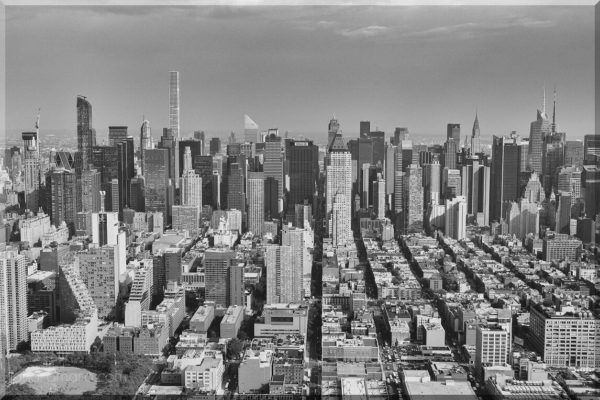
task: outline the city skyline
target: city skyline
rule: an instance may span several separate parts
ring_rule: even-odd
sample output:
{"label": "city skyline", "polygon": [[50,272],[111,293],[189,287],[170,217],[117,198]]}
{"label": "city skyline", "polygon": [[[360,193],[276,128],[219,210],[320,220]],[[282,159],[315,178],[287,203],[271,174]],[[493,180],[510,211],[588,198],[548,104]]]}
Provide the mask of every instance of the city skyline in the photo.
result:
{"label": "city skyline", "polygon": [[[390,135],[396,126],[406,126],[413,135],[429,140],[442,139],[447,123],[459,122],[464,130],[469,129],[478,110],[483,142],[490,142],[492,135],[504,135],[513,130],[524,136],[542,101],[542,86],[546,86],[547,100],[550,104],[555,83],[558,91],[557,123],[573,140],[593,132],[593,14],[585,7],[461,7],[354,7],[262,7],[258,9],[238,7],[59,7],[47,7],[7,8],[7,130],[9,138],[32,127],[40,106],[42,133],[74,135],[73,97],[83,93],[94,106],[94,123],[100,143],[106,138],[109,125],[127,125],[134,137],[145,116],[156,134],[169,125],[168,70],[180,71],[180,109],[181,137],[188,137],[195,129],[220,137],[232,130],[243,137],[243,117],[246,113],[264,129],[277,126],[281,131],[324,141],[327,121],[335,114],[346,136],[357,136],[359,120],[367,120]],[[177,21],[184,21],[171,28],[168,41],[159,36],[157,17],[167,27]],[[201,34],[204,30],[219,31],[217,48]],[[41,52],[40,40],[53,50],[52,54]],[[141,53],[150,61],[140,68]],[[26,17],[35,24],[19,24]],[[71,35],[85,27],[78,39]],[[447,101],[458,93],[461,99]],[[49,30],[57,35],[40,35]],[[99,43],[99,35],[107,37]]]}

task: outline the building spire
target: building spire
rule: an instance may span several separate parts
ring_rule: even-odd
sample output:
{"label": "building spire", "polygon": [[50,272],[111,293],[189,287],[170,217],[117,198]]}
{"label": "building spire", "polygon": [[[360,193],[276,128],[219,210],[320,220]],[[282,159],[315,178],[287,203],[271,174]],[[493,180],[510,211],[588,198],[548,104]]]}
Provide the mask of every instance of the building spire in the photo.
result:
{"label": "building spire", "polygon": [[555,116],[556,118],[556,101],[557,97],[556,86],[554,87],[553,100],[553,107],[552,126],[552,133],[556,133],[556,121]]}
{"label": "building spire", "polygon": [[543,97],[542,110],[542,114],[546,114],[546,96],[545,83],[543,86]]}

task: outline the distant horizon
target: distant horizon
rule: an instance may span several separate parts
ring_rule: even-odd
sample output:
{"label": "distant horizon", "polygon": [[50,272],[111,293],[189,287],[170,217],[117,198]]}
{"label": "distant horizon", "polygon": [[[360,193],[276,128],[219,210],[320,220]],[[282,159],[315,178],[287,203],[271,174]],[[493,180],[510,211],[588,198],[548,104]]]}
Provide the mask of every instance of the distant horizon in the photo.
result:
{"label": "distant horizon", "polygon": [[14,6],[6,7],[7,105],[6,130],[8,137],[33,129],[37,110],[41,108],[40,129],[76,136],[76,95],[85,95],[93,106],[93,125],[100,140],[106,136],[110,125],[126,125],[134,138],[138,135],[143,115],[149,120],[156,138],[169,123],[169,70],[180,71],[180,124],[182,133],[204,130],[208,135],[221,137],[232,131],[243,136],[243,114],[249,114],[263,131],[274,126],[293,135],[327,135],[327,121],[335,114],[346,137],[358,136],[359,121],[366,120],[391,136],[395,127],[407,127],[413,136],[445,141],[446,123],[461,123],[461,137],[470,133],[477,109],[483,138],[504,135],[514,131],[526,138],[537,109],[542,107],[542,86],[546,88],[546,108],[551,119],[554,86],[557,90],[557,125],[570,141],[594,133],[594,15],[592,6],[403,7],[367,6],[239,7],[231,6],[161,7],[151,6]]}

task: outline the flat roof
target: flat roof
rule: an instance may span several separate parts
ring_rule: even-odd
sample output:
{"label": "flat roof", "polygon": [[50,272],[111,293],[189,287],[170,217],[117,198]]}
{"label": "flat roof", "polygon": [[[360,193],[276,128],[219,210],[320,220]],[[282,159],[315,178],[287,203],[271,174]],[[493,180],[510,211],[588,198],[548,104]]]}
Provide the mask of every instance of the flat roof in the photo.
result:
{"label": "flat roof", "polygon": [[406,387],[409,398],[421,398],[421,396],[427,396],[427,400],[447,400],[449,395],[461,396],[461,400],[476,400],[477,398],[469,382],[440,382],[436,381],[424,382],[418,382],[406,381]]}

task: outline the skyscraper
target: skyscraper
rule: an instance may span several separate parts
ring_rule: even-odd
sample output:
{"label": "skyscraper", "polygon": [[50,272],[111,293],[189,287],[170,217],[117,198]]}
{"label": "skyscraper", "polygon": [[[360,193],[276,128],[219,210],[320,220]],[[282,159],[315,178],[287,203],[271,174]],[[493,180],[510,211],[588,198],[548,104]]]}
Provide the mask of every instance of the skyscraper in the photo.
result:
{"label": "skyscraper", "polygon": [[192,155],[189,147],[185,147],[183,159],[184,163],[183,169],[183,173],[180,179],[180,199],[181,205],[194,205],[201,209],[202,201],[202,179],[195,171],[192,167]]}
{"label": "skyscraper", "polygon": [[270,177],[276,180],[278,184],[278,199],[282,199],[284,191],[284,156],[281,137],[272,134],[267,136],[265,142],[265,150],[263,168],[266,179]]}
{"label": "skyscraper", "polygon": [[587,160],[591,156],[600,158],[600,135],[584,135],[584,155]]}
{"label": "skyscraper", "polygon": [[536,121],[533,121],[530,126],[530,136],[528,153],[529,155],[529,170],[536,172],[539,174],[543,174],[543,156],[545,148],[545,142],[546,136],[551,134],[551,123],[546,112],[545,89],[544,90],[542,109],[537,111],[537,116]]}
{"label": "skyscraper", "polygon": [[366,138],[370,132],[370,121],[360,121],[360,131],[359,131],[361,139],[362,138]]}
{"label": "skyscraper", "polygon": [[170,100],[169,117],[169,126],[173,135],[176,139],[180,139],[180,121],[179,123],[180,114],[179,101],[180,103],[179,82],[179,71],[170,71],[170,85],[169,96]]}
{"label": "skyscraper", "polygon": [[204,256],[205,278],[205,297],[206,301],[213,301],[217,304],[225,307],[229,306],[227,297],[228,279],[228,270],[232,263],[235,257],[235,253],[231,250],[220,248],[211,248],[206,251]]}
{"label": "skyscraper", "polygon": [[260,237],[263,233],[264,213],[265,186],[264,179],[264,174],[260,172],[249,172],[248,181],[248,230]]}
{"label": "skyscraper", "polygon": [[39,205],[41,164],[40,163],[40,151],[38,141],[38,132],[23,132],[22,137],[24,144],[23,158],[25,202],[26,208],[37,213]]}
{"label": "skyscraper", "polygon": [[221,153],[222,149],[221,148],[221,142],[220,138],[216,137],[214,137],[210,139],[209,146],[209,152],[211,156],[213,156]]}
{"label": "skyscraper", "polygon": [[459,142],[456,141],[452,138],[448,138],[444,144],[444,163],[443,168],[456,169],[457,161],[457,156],[458,146]]}
{"label": "skyscraper", "polygon": [[158,148],[164,149],[168,149],[168,162],[169,170],[168,168],[169,178],[172,183],[179,183],[179,162],[178,158],[179,154],[177,150],[177,138],[174,134],[172,129],[168,128],[163,128],[163,133],[158,144]]}
{"label": "skyscraper", "polygon": [[490,221],[499,221],[505,214],[505,202],[516,201],[519,197],[519,185],[521,149],[518,142],[518,137],[514,133],[507,137],[498,137],[494,136],[492,150],[491,183],[491,198]]}
{"label": "skyscraper", "polygon": [[314,236],[311,227],[304,229],[289,225],[282,228],[282,246],[290,246],[291,267],[290,271],[291,276],[287,278],[291,280],[292,286],[289,300],[295,302],[299,302],[305,297],[310,297],[310,293],[312,262],[312,258],[310,251],[314,246]]}
{"label": "skyscraper", "polygon": [[510,332],[505,329],[501,326],[496,326],[492,325],[488,326],[483,325],[477,327],[476,334],[476,344],[475,365],[479,374],[483,364],[488,364],[492,366],[496,366],[503,365],[507,362],[511,344],[510,341]]}
{"label": "skyscraper", "polygon": [[128,136],[128,127],[126,126],[109,126],[109,145],[111,146],[115,146],[116,144],[126,140]]}
{"label": "skyscraper", "polygon": [[92,106],[85,96],[77,96],[77,137],[78,151],[81,156],[81,170],[88,168],[92,158],[92,150],[96,143],[96,133],[92,126]]}
{"label": "skyscraper", "polygon": [[406,225],[409,232],[421,232],[423,228],[423,215],[424,211],[423,204],[422,168],[415,164],[411,164],[409,167],[407,177],[408,182],[406,194],[407,209],[406,218]]}
{"label": "skyscraper", "polygon": [[103,208],[105,204],[101,204],[100,192],[101,188],[101,173],[93,168],[82,172],[81,181],[81,194],[82,204],[81,211],[88,212],[99,212],[102,205]]}
{"label": "skyscraper", "polygon": [[146,171],[145,182],[145,207],[146,211],[161,211],[166,218],[170,213],[170,208],[171,204],[169,202],[170,196],[168,192],[172,187],[170,183],[169,174],[169,158],[168,149],[151,149],[146,151],[144,163],[145,163],[144,170]]}
{"label": "skyscraper", "polygon": [[140,131],[140,163],[143,176],[144,174],[144,168],[143,170],[144,162],[144,156],[145,150],[150,149],[154,147],[151,133],[151,129],[150,124],[148,120],[144,120],[141,126]]}
{"label": "skyscraper", "polygon": [[458,196],[451,199],[446,199],[445,224],[445,234],[453,239],[460,240],[466,238],[467,208],[467,203],[464,196]]}
{"label": "skyscraper", "polygon": [[125,253],[120,253],[118,245],[108,245],[101,247],[92,247],[86,252],[78,253],[80,275],[84,283],[98,310],[98,318],[105,318],[109,316],[115,306],[119,290],[119,283],[120,267],[125,268]]}
{"label": "skyscraper", "polygon": [[251,119],[248,115],[244,115],[244,138],[245,142],[253,143],[257,143],[261,142],[259,127],[257,123]]}
{"label": "skyscraper", "polygon": [[[103,209],[99,212],[93,212],[91,215],[91,221],[92,241],[96,246],[113,245],[117,245],[117,238],[119,230],[119,223],[118,212],[103,211]],[[100,195],[104,197],[104,194]]]}
{"label": "skyscraper", "polygon": [[269,245],[265,247],[265,264],[267,271],[267,292],[266,301],[270,304],[296,302],[300,300],[296,292],[301,289],[300,285],[295,292],[293,285],[293,279],[294,273],[292,264],[292,250],[290,246]]}
{"label": "skyscraper", "polygon": [[335,137],[339,132],[340,128],[340,125],[338,121],[335,117],[332,117],[328,125],[328,137],[327,148],[328,150],[331,146]]}
{"label": "skyscraper", "polygon": [[374,189],[375,201],[374,199],[375,211],[377,219],[384,219],[386,210],[386,194],[385,196],[386,183],[385,178],[384,180],[382,176],[379,172],[377,179],[374,183],[375,188]]}
{"label": "skyscraper", "polygon": [[457,146],[460,144],[460,124],[454,123],[451,123],[447,124],[447,139],[453,139]]}
{"label": "skyscraper", "polygon": [[4,339],[4,342],[0,343],[0,351],[3,355],[12,350],[16,350],[17,346],[20,342],[28,340],[27,301],[27,261],[24,255],[19,255],[16,251],[2,251],[0,255],[0,318],[3,322],[0,326],[0,338]]}
{"label": "skyscraper", "polygon": [[77,181],[75,172],[64,169],[56,169],[46,174],[46,186],[47,200],[46,205],[48,213],[51,218],[51,223],[57,227],[64,221],[69,227],[71,233],[74,232],[76,217],[76,191]]}
{"label": "skyscraper", "polygon": [[481,146],[480,133],[480,129],[477,112],[476,111],[476,116],[474,122],[472,130],[471,143],[471,153],[473,154],[477,154],[481,152],[482,151]]}
{"label": "skyscraper", "polygon": [[351,219],[352,185],[351,168],[351,156],[343,139],[341,136],[337,136],[330,150],[329,157],[329,164],[326,168],[326,218],[328,222],[328,229],[329,235],[334,235],[334,224],[336,229],[334,245],[340,245],[353,239],[350,223]]}
{"label": "skyscraper", "polygon": [[288,207],[288,213],[292,213],[296,204],[302,203],[307,199],[309,204],[312,204],[314,195],[316,191],[316,184],[318,180],[319,170],[318,160],[319,156],[318,147],[314,145],[312,141],[304,140],[291,140],[286,149],[287,153],[286,157],[290,184],[287,201]]}

